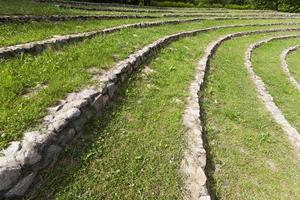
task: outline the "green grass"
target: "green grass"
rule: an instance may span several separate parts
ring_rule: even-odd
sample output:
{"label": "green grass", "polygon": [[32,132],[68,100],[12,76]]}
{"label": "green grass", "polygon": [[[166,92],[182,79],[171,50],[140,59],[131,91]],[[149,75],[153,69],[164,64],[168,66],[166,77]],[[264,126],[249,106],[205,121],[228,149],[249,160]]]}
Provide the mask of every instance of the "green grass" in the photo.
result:
{"label": "green grass", "polygon": [[[236,28],[216,31],[185,39],[176,42],[161,51],[157,57],[147,64],[155,72],[145,77],[138,75],[130,80],[125,90],[110,107],[101,119],[95,119],[87,128],[84,134],[84,138],[71,146],[76,145],[77,149],[71,148],[67,149],[55,169],[43,173],[42,185],[28,199],[167,199],[182,199],[182,180],[179,172],[183,149],[185,149],[184,130],[181,120],[185,105],[189,83],[194,78],[193,74],[198,61],[207,45],[212,41],[225,34],[238,31],[251,30],[256,28]],[[293,200],[295,192],[299,197],[300,193],[298,186],[300,182],[299,177],[292,175],[300,172],[299,162],[293,161],[293,154],[288,142],[280,129],[275,124],[257,97],[254,87],[248,78],[241,59],[241,66],[232,64],[231,59],[238,60],[234,55],[242,54],[239,48],[231,49],[232,45],[226,45],[218,54],[212,66],[212,74],[208,81],[210,85],[204,102],[209,118],[209,141],[218,154],[212,157],[218,161],[222,158],[226,160],[221,169],[221,173],[231,173],[224,177],[215,176],[226,182],[222,189],[228,189],[230,193],[226,193],[221,199],[266,199],[266,197],[282,197],[286,199],[287,192]],[[265,164],[268,159],[276,164],[276,172],[271,171]],[[219,127],[217,136],[220,140],[212,139],[212,129],[215,125]],[[250,98],[241,101],[240,93]],[[228,56],[228,50],[235,53]],[[218,189],[222,184],[218,183]],[[238,42],[236,46],[240,47]]]}
{"label": "green grass", "polygon": [[81,32],[98,30],[102,29],[121,25],[125,24],[156,21],[171,20],[167,18],[163,18],[161,19],[130,19],[108,20],[98,20],[76,21],[54,22],[32,22],[20,25],[22,24],[18,23],[6,24],[0,26],[0,46],[5,46],[34,41],[49,38],[54,35],[62,35]]}
{"label": "green grass", "polygon": [[66,15],[88,13],[84,11],[74,10],[61,9],[51,4],[41,3],[35,2],[31,0],[0,0],[0,15],[25,15],[25,14],[29,15],[33,14],[34,15],[50,15],[57,14],[62,15]]}
{"label": "green grass", "polygon": [[[287,57],[287,61],[289,69],[291,74],[295,79],[296,80],[299,82],[300,82],[300,71],[299,69],[300,65],[299,54],[300,56],[299,51],[297,48],[297,50],[293,52]],[[298,44],[295,45],[297,45],[300,44],[299,42]]]}
{"label": "green grass", "polygon": [[[40,40],[44,39],[49,38],[55,35],[62,35],[81,32],[97,30],[116,26],[126,24],[143,22],[147,22],[169,20],[176,20],[173,18],[163,18],[159,19],[132,19],[110,20],[99,20],[77,21],[55,22],[33,22],[20,25],[19,23],[5,24],[0,27],[0,47],[2,47],[22,43]],[[230,21],[228,22],[224,21],[223,24],[237,23],[237,21]],[[287,22],[291,20],[274,20],[274,22]],[[208,23],[212,24],[212,20],[208,20],[202,23]],[[240,23],[247,23],[250,21],[242,20],[241,19]],[[300,19],[292,21],[296,22],[300,22]],[[267,22],[267,20],[260,20],[260,22]],[[216,21],[216,25],[220,23],[220,21]],[[254,24],[254,21],[250,22]],[[186,17],[182,19],[187,19]]]}
{"label": "green grass", "polygon": [[[241,199],[245,200],[274,199],[299,199],[300,193],[299,185],[300,181],[299,173],[300,169],[299,161],[295,155],[291,145],[282,130],[274,121],[262,102],[258,97],[254,84],[250,81],[244,65],[244,55],[248,45],[264,38],[269,37],[276,34],[263,34],[259,35],[243,37],[226,42],[219,48],[211,63],[211,68],[207,82],[207,87],[202,95],[204,96],[203,105],[205,112],[209,158],[210,156],[209,175],[214,179],[210,179],[218,199]],[[269,58],[268,51],[275,51],[274,47],[272,50],[264,51],[260,49],[260,53],[264,52],[264,58],[265,62],[272,62],[273,57]],[[262,69],[270,69],[265,64]],[[270,70],[268,74],[274,74],[274,70]]]}
{"label": "green grass", "polygon": [[[255,70],[261,77],[264,81],[270,93],[273,97],[276,104],[283,112],[288,121],[298,130],[300,130],[300,112],[298,108],[300,104],[300,94],[298,90],[290,83],[287,77],[280,66],[280,62],[279,58],[282,51],[288,47],[296,45],[300,43],[300,37],[295,39],[290,39],[275,41],[269,43],[256,50],[253,57],[253,65]],[[262,51],[264,53],[262,56]],[[265,59],[268,58],[268,61]]]}
{"label": "green grass", "polygon": [[[59,51],[54,49],[46,51],[40,56],[25,55],[14,59],[0,61],[1,63],[0,76],[3,77],[0,81],[0,131],[1,135],[0,144],[1,147],[5,146],[10,141],[18,139],[21,137],[24,131],[32,128],[41,122],[38,120],[46,114],[45,108],[51,106],[58,100],[64,97],[65,93],[74,91],[90,83],[90,76],[85,70],[91,67],[96,67],[102,69],[107,69],[118,61],[127,57],[130,53],[155,40],[163,36],[185,30],[189,30],[211,26],[219,22],[216,21],[204,21],[202,22],[163,26],[144,29],[129,29],[103,37],[99,37],[69,46]],[[25,98],[24,93],[38,85],[45,85],[47,87],[33,95]],[[235,22],[228,21],[230,24]]]}

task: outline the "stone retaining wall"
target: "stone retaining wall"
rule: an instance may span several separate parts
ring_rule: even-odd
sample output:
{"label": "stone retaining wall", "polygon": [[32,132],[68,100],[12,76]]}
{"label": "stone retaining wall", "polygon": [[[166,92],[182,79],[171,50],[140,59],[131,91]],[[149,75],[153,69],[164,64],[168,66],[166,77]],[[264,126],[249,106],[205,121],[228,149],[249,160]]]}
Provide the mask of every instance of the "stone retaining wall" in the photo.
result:
{"label": "stone retaining wall", "polygon": [[270,94],[262,79],[256,74],[253,68],[251,60],[253,52],[255,49],[268,42],[278,39],[291,38],[300,37],[300,35],[293,35],[291,36],[286,36],[269,38],[255,43],[249,46],[245,54],[244,63],[245,61],[245,66],[249,75],[255,86],[260,98],[261,98],[265,105],[267,109],[270,113],[274,119],[288,137],[288,138],[293,146],[294,146],[298,156],[300,155],[300,135],[296,128],[293,127],[285,117],[280,109],[275,103],[273,100],[273,98]]}
{"label": "stone retaining wall", "polygon": [[59,21],[78,20],[93,20],[95,19],[100,20],[119,19],[141,18],[159,18],[160,16],[139,15],[90,15],[52,15],[38,16],[28,15],[25,15],[21,16],[0,16],[0,24],[3,23],[23,22],[22,23],[33,21]]}
{"label": "stone retaining wall", "polygon": [[[22,53],[27,53],[36,54],[40,53],[44,50],[49,46],[60,46],[68,44],[73,42],[77,42],[94,37],[98,35],[104,35],[112,33],[128,28],[144,28],[164,25],[171,24],[175,24],[191,22],[200,21],[203,19],[199,18],[193,18],[195,19],[179,20],[175,20],[155,22],[150,22],[130,24],[109,28],[103,30],[88,32],[81,33],[55,37],[48,39],[40,41],[33,42],[0,48],[0,59],[5,59],[10,58]],[[296,25],[300,23],[294,22],[282,22],[277,23],[272,23],[269,25]],[[264,25],[266,24],[261,24]]]}
{"label": "stone retaining wall", "polygon": [[137,23],[133,24],[128,24],[96,31],[86,32],[81,33],[55,37],[49,39],[33,42],[0,48],[0,59],[10,58],[22,53],[27,53],[36,54],[40,53],[44,50],[49,46],[60,46],[68,44],[73,42],[77,42],[94,37],[98,35],[104,35],[109,34],[128,28],[144,28],[164,25],[171,24],[175,24],[191,22],[203,20],[198,18],[193,19],[183,20],[174,20],[154,22]]}
{"label": "stone retaining wall", "polygon": [[126,9],[120,10],[122,9],[116,9],[104,7],[103,8],[99,7],[85,7],[72,5],[64,4],[57,4],[59,8],[68,9],[74,9],[90,11],[103,11],[120,12],[129,12],[146,13],[166,13],[166,12],[170,13],[174,13],[176,11],[170,10],[150,10],[132,9]]}
{"label": "stone retaining wall", "polygon": [[295,45],[297,46],[290,47],[284,50],[281,55],[280,58],[281,66],[284,72],[287,76],[289,80],[298,91],[300,91],[300,85],[298,81],[293,77],[289,70],[288,63],[287,64],[287,59],[288,55],[300,48],[300,45]]}
{"label": "stone retaining wall", "polygon": [[[188,103],[183,115],[183,122],[187,130],[186,133],[186,139],[188,143],[188,147],[184,154],[181,167],[183,173],[184,187],[184,200],[212,200],[207,187],[207,177],[205,171],[206,163],[207,161],[203,138],[205,127],[203,127],[204,122],[202,122],[203,116],[200,100],[202,98],[199,95],[200,90],[204,89],[204,81],[209,69],[210,61],[219,46],[226,41],[230,39],[247,35],[256,34],[275,32],[283,32],[287,31],[300,30],[300,28],[292,28],[288,29],[276,29],[253,31],[232,33],[222,37],[211,43],[206,49],[204,55],[198,64],[194,81],[190,84],[189,91]],[[298,137],[300,137],[298,133]]]}
{"label": "stone retaining wall", "polygon": [[[85,124],[89,120],[95,115],[101,115],[107,104],[111,101],[115,94],[116,90],[120,89],[129,76],[142,64],[149,58],[155,54],[159,49],[173,41],[183,37],[192,36],[196,34],[228,27],[255,26],[255,24],[250,25],[237,25],[221,26],[184,32],[179,33],[164,37],[156,41],[133,54],[126,59],[120,62],[113,68],[99,78],[99,85],[86,89],[78,93],[72,93],[56,107],[49,108],[49,114],[45,117],[40,131],[30,132],[25,133],[21,142],[16,141],[11,143],[9,147],[1,151],[0,164],[0,197],[10,199],[23,196],[35,180],[38,172],[54,164],[62,150],[72,139],[81,135]],[[276,29],[250,32],[253,33],[259,33],[293,30],[300,30],[300,28],[293,29]],[[199,116],[193,114],[198,110],[191,112],[192,117]],[[235,35],[245,35],[242,32]],[[202,130],[200,126],[196,128]],[[267,26],[271,24],[264,24]]]}

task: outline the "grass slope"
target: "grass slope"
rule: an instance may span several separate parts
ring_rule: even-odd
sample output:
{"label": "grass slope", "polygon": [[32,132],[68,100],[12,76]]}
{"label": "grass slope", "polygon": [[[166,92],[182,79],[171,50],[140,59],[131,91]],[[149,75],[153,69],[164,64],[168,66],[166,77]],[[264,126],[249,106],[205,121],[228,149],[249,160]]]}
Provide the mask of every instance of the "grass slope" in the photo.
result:
{"label": "grass slope", "polygon": [[[293,52],[288,56],[287,60],[288,66],[289,64],[289,69],[293,77],[299,82],[300,82],[300,72],[299,68],[300,64],[300,59],[299,61],[300,52],[298,48],[297,50]],[[299,44],[298,42],[297,46]]]}
{"label": "grass slope", "polygon": [[[107,69],[118,61],[127,57],[130,53],[155,40],[163,36],[186,30],[190,30],[212,26],[219,22],[216,21],[205,21],[201,22],[189,23],[174,25],[169,25],[144,29],[130,29],[126,30],[106,36],[100,36],[82,43],[71,45],[57,52],[55,49],[45,51],[42,55],[36,56],[26,55],[12,59],[0,61],[1,66],[0,73],[1,77],[3,77],[0,81],[0,134],[1,132],[0,146],[5,146],[10,141],[20,138],[25,130],[33,127],[39,123],[39,119],[46,114],[45,109],[63,97],[68,92],[76,91],[79,87],[92,83],[88,80],[92,77],[85,70],[91,67],[95,67],[101,69]],[[38,86],[47,86],[34,94],[24,98],[24,94]],[[239,21],[228,21],[228,23],[236,23]]]}
{"label": "grass slope", "polygon": [[[184,136],[184,128],[182,124],[181,117],[188,94],[187,89],[193,77],[194,70],[204,50],[209,43],[222,35],[238,31],[251,30],[256,28],[236,28],[216,31],[178,41],[161,51],[157,57],[147,65],[155,72],[147,76],[138,75],[128,82],[127,88],[112,105],[103,118],[96,120],[87,127],[82,140],[76,143],[77,149],[69,148],[56,168],[43,174],[42,186],[31,195],[28,199],[69,199],[182,199],[181,190],[182,184],[179,171],[182,152],[185,147]],[[215,176],[218,195],[222,195],[222,199],[265,199],[271,197],[293,198],[300,195],[298,187],[300,181],[296,175],[300,170],[299,162],[293,161],[293,154],[289,144],[282,132],[275,124],[262,104],[258,99],[254,88],[247,75],[243,65],[243,52],[240,47],[240,42],[223,47],[213,62],[212,69],[212,74],[209,78],[209,87],[206,91],[204,102],[207,111],[210,148],[214,147],[213,158],[218,164],[222,161],[222,166]],[[240,98],[241,93],[250,98],[244,99]],[[232,65],[233,61],[239,61],[240,65]],[[270,169],[274,162],[277,169]],[[228,56],[228,51],[233,52]]]}
{"label": "grass slope", "polygon": [[273,97],[276,104],[283,112],[288,121],[299,131],[300,129],[300,110],[298,109],[300,104],[300,94],[298,90],[290,83],[287,77],[284,73],[280,66],[280,62],[279,58],[282,51],[288,47],[296,45],[300,43],[300,37],[295,39],[290,39],[275,41],[268,43],[264,45],[259,49],[255,50],[253,58],[253,66],[258,75],[263,79],[270,93]]}
{"label": "grass slope", "polygon": [[210,158],[210,175],[213,179],[212,184],[218,199],[243,199],[247,200],[270,199],[299,199],[300,191],[298,185],[300,184],[299,169],[299,161],[296,157],[292,148],[281,128],[277,126],[259,98],[253,83],[250,81],[244,65],[244,54],[248,45],[264,38],[275,34],[263,34],[258,36],[249,36],[229,41],[220,47],[212,61],[210,74],[207,82],[208,86],[203,94],[204,98],[203,102],[204,106],[207,132],[208,146]]}
{"label": "grass slope", "polygon": [[88,13],[84,11],[74,10],[61,9],[51,4],[41,3],[35,2],[31,0],[0,0],[0,15],[55,15],[69,15],[86,13]]}
{"label": "grass slope", "polygon": [[18,23],[6,24],[0,26],[0,47],[5,46],[28,42],[44,39],[48,38],[55,35],[63,35],[82,32],[89,31],[99,30],[107,28],[121,25],[126,24],[146,22],[156,21],[171,20],[164,17],[164,19],[132,19],[110,20],[93,20],[77,21],[55,22],[32,22],[20,25],[22,24]]}

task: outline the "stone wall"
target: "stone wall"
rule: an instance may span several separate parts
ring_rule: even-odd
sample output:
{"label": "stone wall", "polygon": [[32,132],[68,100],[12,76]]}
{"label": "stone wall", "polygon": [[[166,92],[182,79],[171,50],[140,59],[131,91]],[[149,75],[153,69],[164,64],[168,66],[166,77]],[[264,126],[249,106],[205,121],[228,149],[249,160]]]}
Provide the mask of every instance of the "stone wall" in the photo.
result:
{"label": "stone wall", "polygon": [[[213,27],[209,28],[183,32],[164,37],[156,41],[133,54],[126,59],[120,62],[113,68],[99,78],[99,83],[94,87],[89,88],[77,93],[72,93],[58,105],[49,109],[49,114],[44,119],[42,127],[39,131],[29,132],[25,133],[22,141],[16,141],[11,143],[9,147],[1,151],[0,164],[0,197],[9,199],[22,197],[33,183],[38,173],[42,170],[54,164],[62,150],[72,139],[82,135],[85,123],[96,115],[100,115],[104,112],[105,107],[113,98],[117,90],[121,88],[123,84],[131,74],[149,58],[155,54],[159,49],[173,41],[184,37],[196,35],[196,34],[224,28],[247,26],[256,26],[256,24],[251,24],[247,25],[233,25]],[[276,29],[238,33],[227,36],[218,40],[211,50],[210,54],[206,54],[208,59],[220,43],[230,38],[250,34],[269,32],[300,30],[300,28],[294,28],[292,29]],[[272,24],[259,24],[259,26],[269,26]],[[191,112],[192,118],[199,115],[194,115],[195,112]],[[203,62],[206,68],[209,61]],[[197,94],[192,93],[193,97],[197,97]],[[200,125],[197,129],[203,130]],[[202,187],[203,180],[200,184]],[[206,183],[206,178],[204,184]]]}

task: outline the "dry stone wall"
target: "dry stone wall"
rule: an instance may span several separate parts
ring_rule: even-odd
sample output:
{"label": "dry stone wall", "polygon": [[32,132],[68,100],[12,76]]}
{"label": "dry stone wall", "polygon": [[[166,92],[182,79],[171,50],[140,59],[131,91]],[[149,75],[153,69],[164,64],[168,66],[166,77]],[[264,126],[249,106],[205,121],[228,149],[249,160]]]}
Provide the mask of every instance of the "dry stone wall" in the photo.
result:
{"label": "dry stone wall", "polygon": [[[164,37],[156,41],[131,55],[125,60],[119,62],[116,66],[100,77],[98,85],[89,88],[77,93],[71,93],[58,105],[49,109],[49,114],[44,119],[42,127],[39,131],[29,132],[25,133],[23,139],[19,141],[12,142],[9,147],[1,151],[0,164],[0,196],[3,198],[11,199],[23,196],[32,185],[37,176],[40,171],[54,164],[62,150],[72,139],[81,135],[86,122],[96,115],[100,115],[104,112],[105,107],[113,98],[117,90],[121,88],[123,84],[132,73],[149,58],[155,54],[159,49],[173,41],[184,37],[196,35],[196,34],[229,27],[254,26],[258,24],[251,24],[249,25],[235,25],[221,26],[184,32],[179,33]],[[201,135],[202,127],[198,122],[194,123],[194,119],[199,117],[199,110],[189,110],[185,123],[192,132],[195,140],[202,141]],[[204,172],[204,179],[196,180],[196,183],[187,181],[186,194],[196,189],[196,193],[191,197],[196,197],[204,199],[209,199],[206,188],[206,178]],[[300,30],[300,28],[292,28],[290,29],[275,29],[249,32],[245,33],[243,32],[230,35],[217,41],[211,48],[206,59],[210,58],[212,53],[221,42],[231,38],[248,34],[283,31]],[[198,160],[197,155],[205,156],[204,148],[200,146],[194,146],[187,152],[188,158],[192,159],[192,166],[203,170],[204,163]],[[203,75],[198,74],[191,90],[191,103],[188,108],[194,108],[197,95],[196,93],[199,89],[203,81],[201,82]],[[205,64],[200,72],[206,72],[208,61],[200,63]],[[187,180],[195,181],[195,178],[189,179],[191,174],[187,173],[186,176]],[[259,24],[259,26],[269,26],[272,24]],[[199,145],[204,145],[200,141]],[[194,187],[199,186],[199,188]]]}
{"label": "dry stone wall", "polygon": [[33,21],[59,21],[78,20],[91,20],[95,19],[100,20],[119,19],[139,18],[159,18],[159,16],[141,15],[64,15],[66,16],[58,15],[51,15],[39,16],[27,15],[23,15],[21,16],[0,16],[0,24],[7,23],[19,22],[23,23]]}

